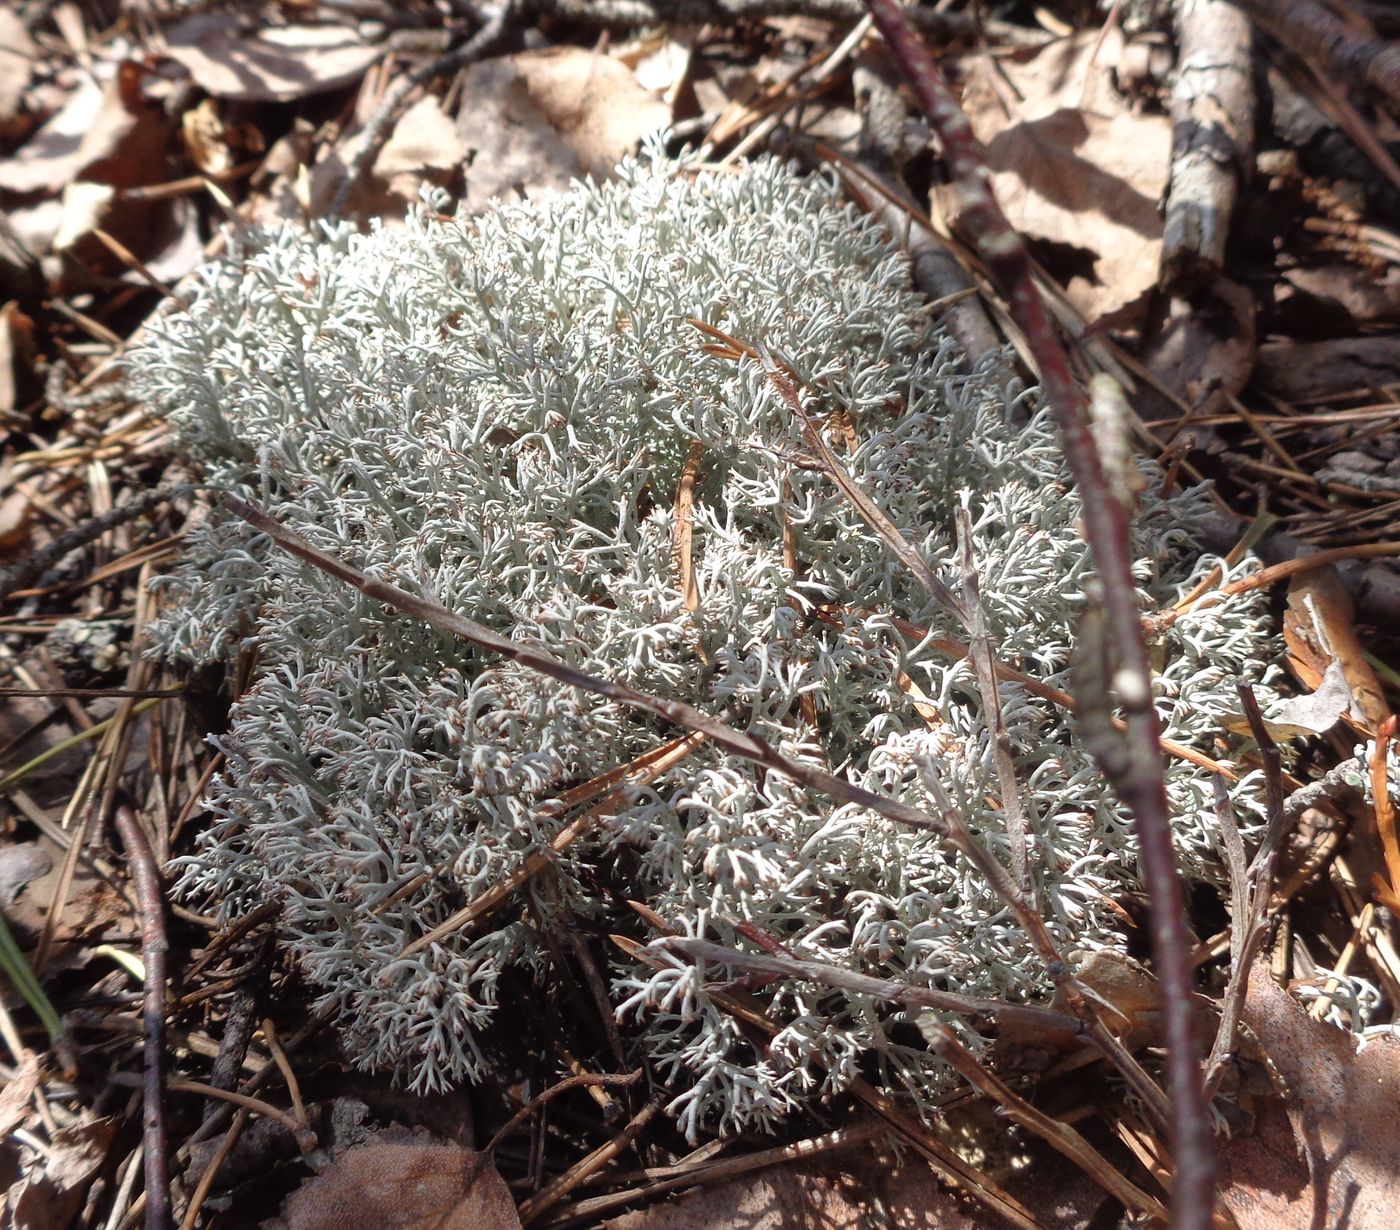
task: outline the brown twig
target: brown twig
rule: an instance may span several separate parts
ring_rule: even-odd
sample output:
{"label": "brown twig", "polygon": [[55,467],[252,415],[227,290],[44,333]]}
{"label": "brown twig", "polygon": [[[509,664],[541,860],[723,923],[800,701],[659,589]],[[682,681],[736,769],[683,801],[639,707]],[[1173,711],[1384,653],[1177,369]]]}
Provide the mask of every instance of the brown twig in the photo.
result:
{"label": "brown twig", "polygon": [[896,0],[867,0],[867,5],[940,141],[960,203],[960,220],[1002,290],[1035,359],[1045,397],[1055,415],[1064,452],[1079,490],[1085,534],[1098,568],[1106,636],[1117,652],[1110,686],[1129,726],[1110,763],[1100,762],[1136,823],[1143,876],[1149,897],[1154,957],[1161,993],[1176,1174],[1173,1189],[1174,1230],[1207,1230],[1214,1205],[1214,1154],[1197,1050],[1190,959],[1192,950],[1177,867],[1159,745],[1160,731],[1151,691],[1151,677],[1132,572],[1133,556],[1127,512],[1110,492],[1066,353],[1054,332],[1034,280],[1029,253],[996,202],[982,151],[968,120]]}
{"label": "brown twig", "polygon": [[876,978],[832,964],[773,953],[748,953],[695,938],[676,936],[660,940],[659,947],[684,955],[694,961],[707,961],[778,978],[793,978],[894,1003],[989,1020],[1003,1026],[1016,1025],[1030,1030],[1082,1034],[1080,1020],[1050,1008],[985,999]]}
{"label": "brown twig", "polygon": [[1011,876],[1018,889],[1034,903],[1034,887],[1032,883],[1028,839],[1029,828],[1025,804],[1015,767],[1012,743],[1004,719],[994,657],[988,632],[973,549],[971,516],[965,504],[960,504],[955,511],[956,535],[962,574],[962,599],[969,639],[968,656],[974,667],[982,702],[982,716],[991,740],[1009,846]]}
{"label": "brown twig", "polygon": [[645,1105],[618,1135],[586,1156],[542,1190],[536,1193],[521,1204],[518,1211],[522,1226],[528,1227],[588,1177],[626,1149],[660,1108],[660,1101],[654,1100]]}
{"label": "brown twig", "polygon": [[928,781],[940,811],[936,816],[874,793],[815,766],[783,756],[760,737],[740,731],[684,702],[660,699],[618,682],[582,673],[537,648],[508,639],[436,602],[371,577],[316,549],[258,509],[226,493],[221,498],[227,506],[290,553],[355,587],[367,596],[562,683],[642,711],[702,735],[731,753],[836,799],[870,809],[892,821],[941,836],[975,868],[1010,907],[1037,952],[1067,992],[1091,1039],[1104,1051],[1156,1113],[1162,1109],[1160,1092],[1120,1042],[1103,1027],[1061,958],[1042,916],[1027,902],[998,860],[968,833],[945,790],[934,780]]}
{"label": "brown twig", "polygon": [[1344,23],[1315,0],[1290,0],[1286,5],[1274,0],[1234,0],[1254,22],[1303,60],[1321,62],[1328,71],[1353,83],[1367,87],[1383,98],[1394,113],[1400,114],[1400,46],[1369,36]]}
{"label": "brown twig", "polygon": [[1285,835],[1291,823],[1284,796],[1281,755],[1265,724],[1251,686],[1239,684],[1239,697],[1252,734],[1260,748],[1265,783],[1267,824],[1265,834],[1252,860],[1246,865],[1242,841],[1227,794],[1217,778],[1216,810],[1231,877],[1231,974],[1220,1004],[1220,1022],[1205,1067],[1205,1087],[1207,1099],[1214,1095],[1234,1049],[1251,969],[1268,933],[1268,915],[1277,863]]}
{"label": "brown twig", "polygon": [[53,542],[0,572],[0,600],[20,590],[33,578],[60,561],[69,553],[94,541],[109,531],[142,515],[159,504],[193,490],[190,484],[174,484],[136,493],[129,503],[93,517],[60,536]]}
{"label": "brown twig", "polygon": [[611,1087],[628,1087],[637,1083],[643,1075],[643,1069],[639,1068],[632,1072],[624,1074],[590,1073],[586,1072],[565,1078],[527,1101],[493,1136],[481,1151],[488,1154],[493,1152],[500,1142],[543,1105],[562,1094],[578,1088]]}
{"label": "brown twig", "polygon": [[115,823],[127,852],[129,872],[136,889],[140,909],[144,982],[142,1007],[144,1088],[143,1135],[147,1230],[168,1230],[172,1223],[168,1146],[165,1109],[167,1056],[166,1051],[166,966],[167,946],[160,881],[151,847],[138,820],[128,805],[120,803],[115,810]]}
{"label": "brown twig", "polygon": [[470,928],[497,908],[522,885],[582,836],[598,826],[604,818],[627,804],[632,787],[648,784],[684,760],[705,741],[705,735],[695,733],[671,741],[640,756],[620,768],[593,781],[625,782],[558,832],[546,848],[527,857],[518,868],[439,925],[406,945],[396,959],[402,961],[450,935]]}
{"label": "brown twig", "polygon": [[[916,1120],[899,1109],[892,1100],[860,1077],[848,1084],[848,1092],[881,1119],[932,1165],[937,1174],[951,1185],[966,1191],[1012,1225],[1025,1230],[1044,1230],[1030,1211]],[[710,989],[710,1001],[762,1037],[771,1038],[780,1032],[780,1026],[763,1012],[761,1006],[750,996],[741,992]],[[625,937],[614,935],[612,941],[632,959],[662,969],[662,955]],[[676,932],[650,908],[632,901],[632,908],[646,921],[665,936],[674,937]]]}
{"label": "brown twig", "polygon": [[962,835],[955,836],[946,821],[898,801],[886,798],[815,766],[787,758],[758,736],[740,731],[686,703],[652,696],[624,684],[580,672],[537,648],[508,639],[438,603],[371,577],[316,549],[258,509],[226,493],[221,498],[225,505],[290,553],[349,584],[367,596],[562,683],[642,711],[706,737],[729,752],[836,799],[875,811],[893,822],[941,835],[961,851],[984,874],[1005,882],[1005,872],[993,858]]}
{"label": "brown twig", "polygon": [[655,1197],[679,1188],[708,1186],[786,1162],[802,1161],[840,1150],[848,1150],[890,1134],[889,1127],[877,1121],[872,1121],[791,1144],[712,1162],[684,1163],[670,1169],[677,1173],[658,1174],[652,1169],[646,1173],[654,1179],[646,1184],[578,1201],[560,1210],[560,1215],[546,1224],[547,1230],[583,1222],[590,1226],[599,1225],[598,1218],[623,1206]]}
{"label": "brown twig", "polygon": [[933,1049],[984,1095],[994,1100],[1007,1116],[1044,1140],[1098,1183],[1132,1213],[1158,1219],[1164,1218],[1165,1210],[1160,1202],[1129,1181],[1074,1129],[1037,1109],[984,1067],[968,1049],[959,1042],[949,1027],[940,1022],[932,1025]]}

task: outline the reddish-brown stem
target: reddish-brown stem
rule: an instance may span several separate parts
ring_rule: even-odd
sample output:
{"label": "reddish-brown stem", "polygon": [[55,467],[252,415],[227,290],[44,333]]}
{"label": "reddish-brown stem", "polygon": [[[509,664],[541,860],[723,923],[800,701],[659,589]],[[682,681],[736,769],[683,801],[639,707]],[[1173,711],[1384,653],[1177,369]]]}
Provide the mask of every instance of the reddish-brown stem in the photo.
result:
{"label": "reddish-brown stem", "polygon": [[1172,1224],[1175,1230],[1207,1230],[1213,1210],[1214,1165],[1192,1007],[1191,950],[1175,856],[1159,748],[1160,728],[1152,702],[1149,669],[1135,585],[1128,513],[1110,490],[1066,352],[1054,332],[1034,280],[1028,251],[997,204],[980,146],[953,93],[896,0],[867,0],[867,7],[939,139],[957,197],[959,223],[994,276],[1032,353],[1045,397],[1057,421],[1063,449],[1080,494],[1085,537],[1093,553],[1101,586],[1100,602],[1118,666],[1112,680],[1128,726],[1116,764],[1102,766],[1136,821],[1143,877],[1150,896],[1153,948],[1161,992],[1176,1173],[1173,1185]]}

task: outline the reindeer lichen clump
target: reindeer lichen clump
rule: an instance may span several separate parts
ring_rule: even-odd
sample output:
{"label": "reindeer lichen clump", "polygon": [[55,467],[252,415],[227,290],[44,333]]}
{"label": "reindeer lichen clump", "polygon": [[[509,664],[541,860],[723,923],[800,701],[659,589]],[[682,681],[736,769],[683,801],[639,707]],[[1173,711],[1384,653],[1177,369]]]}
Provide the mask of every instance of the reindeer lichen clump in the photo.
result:
{"label": "reindeer lichen clump", "polygon": [[[1005,369],[962,375],[952,346],[909,287],[905,262],[884,233],[842,205],[832,183],[762,161],[733,174],[630,164],[618,181],[465,221],[424,210],[402,230],[257,233],[205,273],[188,309],[162,317],[131,361],[136,391],[172,419],[212,485],[263,506],[314,545],[371,575],[417,591],[584,671],[691,703],[877,792],[936,811],[923,768],[931,761],[976,837],[1004,858],[1008,839],[974,670],[933,643],[965,635],[812,462],[801,428],[758,365],[707,353],[690,317],[769,348],[791,366],[852,477],[936,572],[948,569],[959,502],[969,505],[986,617],[998,659],[1062,688],[1089,564],[1051,427],[1030,396],[1008,397]],[[401,953],[546,847],[575,816],[552,803],[565,790],[656,748],[679,732],[490,656],[386,609],[217,512],[195,531],[155,635],[163,652],[199,661],[256,649],[255,681],[235,706],[199,852],[182,862],[181,891],[232,918],[269,899],[309,980],[332,1002],[351,1057],[431,1090],[480,1072],[479,1033],[499,1010],[498,977],[513,965],[548,977],[547,928],[634,931],[626,899],[642,899],[677,931],[747,948],[756,927],[797,955],[916,985],[1019,1000],[1040,994],[1048,981],[1003,901],[939,838],[828,800],[704,745],[556,855],[483,925]],[[764,1054],[709,995],[716,975],[664,954],[642,966],[615,954],[617,1010],[678,1089],[672,1109],[687,1130],[760,1126],[870,1070],[921,1105],[948,1080],[901,1008],[795,981],[770,981],[757,992],[780,1031]],[[1114,898],[1136,886],[1133,836],[1061,708],[1007,682],[999,699],[1030,817],[1031,881],[1051,932],[1071,957],[1120,944]],[[1257,678],[1269,656],[1261,603],[1248,596],[1198,605],[1162,635],[1158,703],[1170,738],[1207,748],[1241,678]],[[1148,607],[1169,603],[1217,560],[1199,560],[1189,531],[1193,496],[1146,497],[1138,525],[1139,578]],[[1179,759],[1168,770],[1183,865],[1201,874],[1212,856],[1209,776]],[[694,456],[692,602],[676,563],[677,492]]]}

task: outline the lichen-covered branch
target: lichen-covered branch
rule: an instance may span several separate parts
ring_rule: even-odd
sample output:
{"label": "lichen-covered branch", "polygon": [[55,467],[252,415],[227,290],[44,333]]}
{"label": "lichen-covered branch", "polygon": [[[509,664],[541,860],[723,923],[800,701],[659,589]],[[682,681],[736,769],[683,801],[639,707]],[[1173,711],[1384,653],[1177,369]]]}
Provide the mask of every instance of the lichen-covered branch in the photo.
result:
{"label": "lichen-covered branch", "polygon": [[1252,34],[1249,22],[1235,4],[1219,0],[1178,0],[1174,7],[1178,47],[1177,75],[1172,102],[1173,149],[1159,281],[1166,290],[1184,294],[1207,286],[1219,276],[1236,201],[1253,165],[1255,96],[1253,86]]}

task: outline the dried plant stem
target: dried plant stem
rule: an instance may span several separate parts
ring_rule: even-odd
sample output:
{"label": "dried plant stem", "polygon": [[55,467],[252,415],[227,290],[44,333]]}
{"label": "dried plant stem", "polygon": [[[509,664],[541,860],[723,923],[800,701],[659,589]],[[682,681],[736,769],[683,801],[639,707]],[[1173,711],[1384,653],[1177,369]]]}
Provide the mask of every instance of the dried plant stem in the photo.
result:
{"label": "dried plant stem", "polygon": [[678,1173],[658,1176],[648,1184],[578,1201],[562,1210],[560,1216],[546,1224],[546,1230],[582,1222],[595,1226],[599,1216],[624,1206],[681,1188],[708,1186],[786,1162],[805,1161],[824,1154],[851,1149],[890,1134],[888,1127],[880,1122],[869,1122],[790,1144],[713,1162],[683,1163],[674,1168]]}
{"label": "dried plant stem", "polygon": [[697,961],[707,961],[750,972],[803,980],[854,994],[866,995],[891,1002],[993,1021],[1004,1027],[1014,1025],[1033,1030],[1081,1034],[1081,1024],[1076,1018],[1048,1008],[978,998],[879,979],[821,961],[806,960],[786,955],[745,953],[703,940],[679,936],[665,938],[659,946]]}
{"label": "dried plant stem", "polygon": [[636,1084],[643,1074],[642,1068],[629,1073],[622,1074],[592,1073],[585,1072],[563,1079],[527,1101],[492,1137],[481,1152],[489,1154],[523,1122],[542,1106],[562,1094],[579,1088],[612,1087],[626,1087]]}
{"label": "dried plant stem", "polygon": [[217,1177],[251,1116],[251,1111],[241,1107],[236,1113],[231,1124],[219,1146],[201,1174],[187,1206],[179,1230],[193,1230],[199,1214]]}
{"label": "dried plant stem", "polygon": [[145,1191],[145,1223],[148,1230],[165,1230],[172,1225],[168,1147],[165,1108],[166,1078],[166,966],[167,944],[159,876],[151,847],[137,818],[128,805],[122,804],[115,809],[115,823],[127,852],[129,871],[137,893],[140,911],[144,984],[142,1005],[144,1090],[143,1135]]}
{"label": "dried plant stem", "polygon": [[1129,1181],[1076,1131],[1037,1109],[979,1063],[973,1054],[957,1040],[951,1029],[941,1023],[933,1026],[933,1048],[976,1088],[997,1103],[1007,1116],[1043,1139],[1097,1182],[1130,1212],[1162,1220],[1166,1212],[1160,1202]]}
{"label": "dried plant stem", "polygon": [[946,792],[933,776],[928,783],[941,809],[938,817],[874,793],[812,765],[787,758],[759,737],[741,732],[687,704],[651,696],[626,685],[577,671],[539,649],[510,640],[430,600],[370,577],[315,548],[259,510],[234,496],[222,494],[224,504],[289,552],[358,589],[367,596],[565,684],[638,709],[699,734],[732,753],[846,803],[866,807],[892,821],[937,834],[959,851],[1009,905],[1040,957],[1070,997],[1070,1003],[1091,1037],[1157,1114],[1162,1110],[1162,1095],[1137,1062],[1097,1018],[1086,996],[1073,980],[1041,915],[1027,902],[996,857],[971,837]]}
{"label": "dried plant stem", "polygon": [[624,684],[580,672],[539,649],[510,640],[432,600],[372,578],[318,550],[261,511],[234,496],[223,494],[220,498],[227,507],[292,554],[351,585],[369,597],[564,684],[649,713],[662,720],[703,735],[725,750],[845,803],[868,808],[895,822],[936,834],[950,841],[984,874],[1005,882],[1005,872],[993,858],[962,835],[955,836],[945,821],[901,802],[883,797],[810,764],[786,758],[760,737],[739,731],[685,703],[652,696]]}
{"label": "dried plant stem", "polygon": [[1216,778],[1217,812],[1231,878],[1231,974],[1220,1005],[1221,1018],[1205,1067],[1206,1098],[1214,1097],[1234,1049],[1251,970],[1268,934],[1268,913],[1276,867],[1283,840],[1291,823],[1285,805],[1281,756],[1276,743],[1269,734],[1252,689],[1243,683],[1239,689],[1243,709],[1261,752],[1265,784],[1267,827],[1254,857],[1246,865],[1243,843],[1222,783]]}
{"label": "dried plant stem", "polygon": [[982,700],[983,718],[990,736],[1009,843],[1011,877],[1022,894],[1035,904],[1031,879],[1026,808],[1014,763],[1012,743],[1003,716],[994,657],[988,633],[973,550],[971,518],[966,505],[956,509],[956,532],[963,582],[963,607],[966,613],[970,658],[974,667]]}
{"label": "dried plant stem", "polygon": [[[850,1094],[889,1126],[928,1161],[936,1172],[953,1186],[967,1191],[988,1208],[1021,1230],[1044,1230],[1029,1209],[1000,1188],[987,1176],[967,1162],[915,1119],[901,1111],[892,1100],[860,1077],[847,1086]],[[756,1030],[759,1035],[771,1038],[781,1030],[752,997],[744,993],[711,989],[710,998],[717,1007]],[[613,935],[612,940],[630,958],[658,968],[662,958],[655,951],[624,937]],[[671,940],[677,937],[666,921],[646,906],[632,901],[632,906],[643,919]]]}
{"label": "dried plant stem", "polygon": [[631,787],[648,784],[682,761],[705,741],[705,735],[692,734],[674,740],[635,759],[627,765],[595,781],[628,781],[628,785],[615,789],[557,833],[546,848],[527,857],[516,871],[486,891],[441,924],[404,947],[397,959],[403,960],[452,934],[474,926],[497,908],[524,883],[575,841],[598,826],[603,819],[628,803]]}
{"label": "dried plant stem", "polygon": [[522,1203],[518,1211],[522,1226],[528,1227],[587,1178],[625,1150],[660,1108],[660,1101],[651,1101],[642,1109],[617,1136],[586,1156],[546,1187]]}
{"label": "dried plant stem", "polygon": [[960,203],[960,220],[1009,301],[1012,316],[1027,339],[1080,496],[1086,538],[1097,564],[1107,635],[1117,652],[1112,684],[1128,725],[1113,764],[1102,765],[1136,822],[1143,875],[1150,899],[1153,947],[1161,993],[1176,1174],[1173,1186],[1172,1223],[1175,1230],[1207,1230],[1214,1206],[1214,1157],[1196,1040],[1188,931],[1172,838],[1150,674],[1132,568],[1128,513],[1111,493],[1064,348],[1054,332],[1034,280],[1028,251],[1001,211],[990,187],[990,176],[969,122],[896,0],[867,0],[867,5],[940,141]]}

